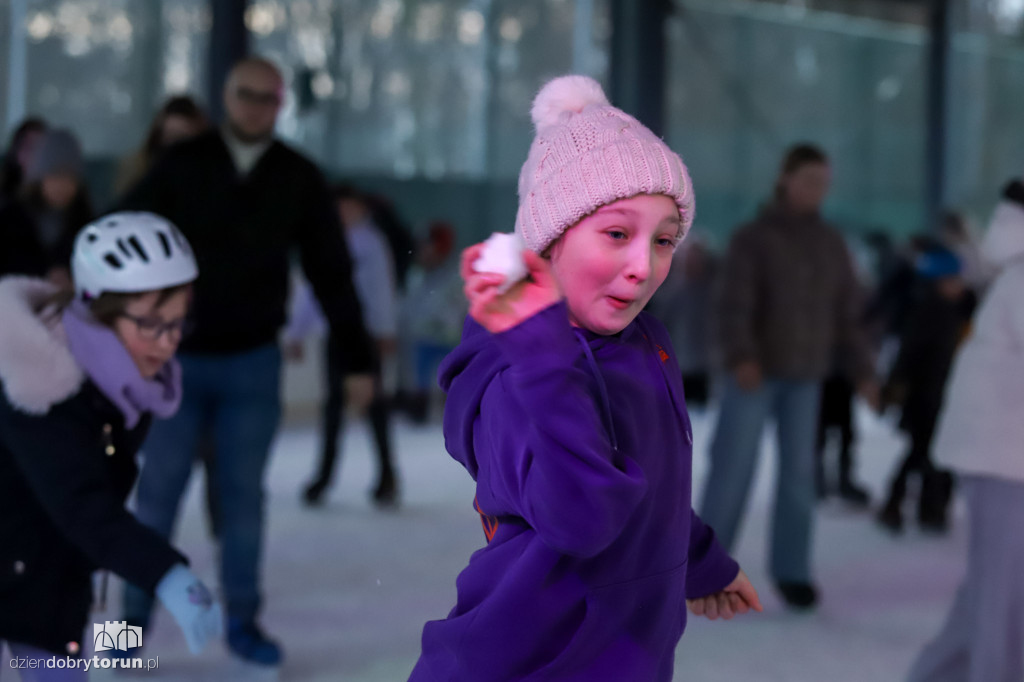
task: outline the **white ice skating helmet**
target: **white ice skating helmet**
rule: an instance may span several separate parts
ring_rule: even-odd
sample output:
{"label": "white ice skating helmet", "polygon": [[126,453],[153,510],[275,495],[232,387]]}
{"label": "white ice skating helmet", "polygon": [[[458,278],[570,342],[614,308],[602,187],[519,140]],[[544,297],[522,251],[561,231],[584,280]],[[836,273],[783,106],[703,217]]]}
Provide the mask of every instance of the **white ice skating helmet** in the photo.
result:
{"label": "white ice skating helmet", "polygon": [[173,224],[160,216],[146,212],[118,212],[100,218],[84,227],[76,237],[72,259],[72,274],[77,296],[88,299],[95,298],[105,292],[122,293],[135,293],[162,289],[188,283],[196,279],[199,271],[189,243]]}

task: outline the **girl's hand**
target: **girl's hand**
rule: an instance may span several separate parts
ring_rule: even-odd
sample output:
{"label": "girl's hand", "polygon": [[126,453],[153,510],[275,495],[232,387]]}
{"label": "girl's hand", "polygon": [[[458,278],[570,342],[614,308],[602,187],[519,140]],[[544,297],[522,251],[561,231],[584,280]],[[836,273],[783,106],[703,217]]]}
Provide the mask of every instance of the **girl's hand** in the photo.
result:
{"label": "girl's hand", "polygon": [[529,274],[528,278],[517,284],[504,294],[498,294],[498,288],[505,279],[502,274],[476,272],[473,267],[483,248],[483,244],[477,244],[466,249],[461,256],[461,274],[465,283],[464,291],[469,303],[469,314],[480,324],[492,333],[499,333],[510,329],[560,300],[562,295],[548,262],[530,250],[524,250],[523,255]]}
{"label": "girl's hand", "polygon": [[751,609],[761,613],[763,609],[756,591],[743,571],[741,569],[734,581],[721,591],[701,598],[687,601],[688,609],[696,616],[705,616],[712,621],[720,617],[727,620],[731,619],[734,615],[747,613]]}

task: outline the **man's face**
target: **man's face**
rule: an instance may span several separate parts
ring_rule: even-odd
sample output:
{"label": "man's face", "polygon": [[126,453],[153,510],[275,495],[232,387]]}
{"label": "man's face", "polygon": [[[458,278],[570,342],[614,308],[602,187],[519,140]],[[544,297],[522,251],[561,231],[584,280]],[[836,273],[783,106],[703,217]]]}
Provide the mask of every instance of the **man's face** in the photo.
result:
{"label": "man's face", "polygon": [[273,133],[276,120],[282,103],[283,85],[279,76],[269,69],[255,65],[243,65],[232,72],[225,89],[224,102],[228,123],[233,133],[244,142],[256,142],[269,138]]}

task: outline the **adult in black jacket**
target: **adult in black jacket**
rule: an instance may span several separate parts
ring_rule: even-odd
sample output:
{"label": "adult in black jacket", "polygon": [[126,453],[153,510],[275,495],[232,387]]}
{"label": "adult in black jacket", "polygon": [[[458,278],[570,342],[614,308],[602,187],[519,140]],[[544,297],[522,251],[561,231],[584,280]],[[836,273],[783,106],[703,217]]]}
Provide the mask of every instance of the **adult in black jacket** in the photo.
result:
{"label": "adult in black jacket", "polygon": [[[263,528],[263,477],[280,414],[280,353],[276,336],[285,319],[291,252],[297,247],[303,269],[343,350],[349,372],[345,389],[359,406],[368,403],[372,393],[372,350],[351,278],[351,265],[326,182],[312,163],[273,137],[273,128],[281,102],[283,82],[277,69],[265,60],[250,58],[237,65],[229,76],[224,93],[226,124],[171,148],[124,199],[124,206],[153,211],[175,222],[193,244],[203,277],[196,283],[190,332],[182,342],[184,401],[177,417],[155,426],[143,449],[146,455],[137,494],[139,519],[165,536],[170,536],[202,434],[213,433],[213,476],[221,553],[221,579],[228,610],[227,642],[232,653],[246,661],[267,666],[280,664],[282,651],[256,624],[261,604],[259,573]],[[125,620],[147,624],[152,604],[131,587],[125,595]]]}
{"label": "adult in black jacket", "polygon": [[[139,522],[123,505],[138,475],[134,458],[155,414],[164,416],[175,410],[180,393],[180,375],[172,358],[189,297],[188,284],[195,276],[195,263],[179,235],[176,243],[172,227],[153,216],[111,216],[85,229],[76,253],[92,251],[76,259],[77,293],[74,298],[42,279],[15,276],[0,280],[0,450],[0,641],[7,641],[18,660],[45,659],[55,654],[76,657],[83,651],[82,636],[94,636],[88,625],[92,595],[91,573],[98,569],[109,570],[150,593],[156,593],[181,625],[194,652],[220,631],[221,615],[205,587],[188,571],[186,558],[159,535]],[[105,258],[118,238],[135,241],[150,261],[122,262],[116,271]],[[66,679],[84,679],[85,668],[67,672]],[[166,256],[159,234],[171,240]]]}
{"label": "adult in black jacket", "polygon": [[977,301],[961,276],[962,265],[956,255],[944,247],[936,246],[922,252],[916,263],[918,291],[902,333],[899,351],[884,392],[885,402],[899,405],[901,409],[900,428],[910,436],[911,446],[893,477],[888,498],[877,519],[882,525],[895,533],[903,529],[902,506],[909,476],[913,471],[921,476],[918,521],[925,530],[944,531],[946,526],[946,512],[952,489],[951,474],[934,469],[931,458],[931,446],[943,401],[947,379],[958,347],[965,336]]}

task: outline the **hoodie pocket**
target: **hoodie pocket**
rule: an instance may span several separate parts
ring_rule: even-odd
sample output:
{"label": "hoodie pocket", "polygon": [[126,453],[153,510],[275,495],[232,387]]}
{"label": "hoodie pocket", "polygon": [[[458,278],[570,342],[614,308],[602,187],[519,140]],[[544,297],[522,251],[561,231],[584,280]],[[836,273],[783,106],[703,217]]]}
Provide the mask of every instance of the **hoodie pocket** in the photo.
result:
{"label": "hoodie pocket", "polygon": [[685,608],[685,562],[673,569],[641,578],[591,589],[586,598],[586,614],[578,630],[560,655],[528,679],[535,680],[590,680],[599,679],[632,680],[653,680],[671,657],[682,634],[684,619],[680,611]]}

